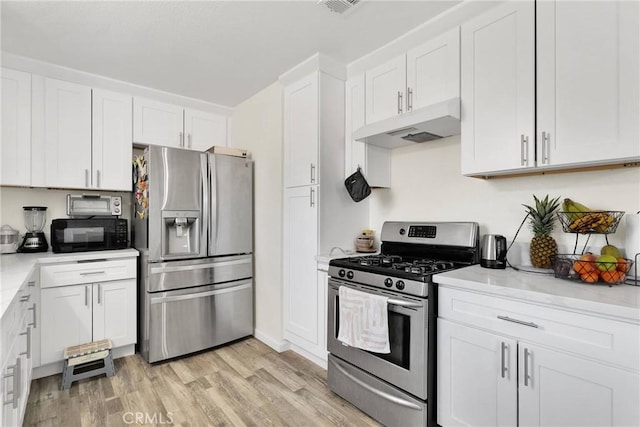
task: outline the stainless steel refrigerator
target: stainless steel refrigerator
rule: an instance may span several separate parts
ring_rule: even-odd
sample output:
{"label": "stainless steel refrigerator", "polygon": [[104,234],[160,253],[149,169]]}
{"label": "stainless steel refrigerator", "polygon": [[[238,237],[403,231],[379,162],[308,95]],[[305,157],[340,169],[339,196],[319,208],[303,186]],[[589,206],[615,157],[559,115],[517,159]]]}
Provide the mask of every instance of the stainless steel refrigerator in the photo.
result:
{"label": "stainless steel refrigerator", "polygon": [[250,160],[240,157],[149,145],[142,155],[134,158],[134,210],[132,224],[134,246],[140,251],[138,343],[139,351],[148,362],[155,362],[205,349],[253,334],[253,266],[252,262],[253,166]]}

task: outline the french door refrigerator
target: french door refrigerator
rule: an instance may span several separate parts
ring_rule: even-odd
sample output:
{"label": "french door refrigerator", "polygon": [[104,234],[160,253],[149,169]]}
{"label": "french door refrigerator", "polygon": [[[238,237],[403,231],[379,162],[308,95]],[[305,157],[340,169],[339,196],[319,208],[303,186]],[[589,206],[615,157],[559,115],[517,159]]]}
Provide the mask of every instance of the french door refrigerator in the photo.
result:
{"label": "french door refrigerator", "polygon": [[134,246],[140,251],[138,345],[140,353],[150,363],[167,359],[205,349],[253,334],[253,267],[252,260],[253,164],[247,158],[150,145],[142,155],[134,159],[135,179],[133,233]]}

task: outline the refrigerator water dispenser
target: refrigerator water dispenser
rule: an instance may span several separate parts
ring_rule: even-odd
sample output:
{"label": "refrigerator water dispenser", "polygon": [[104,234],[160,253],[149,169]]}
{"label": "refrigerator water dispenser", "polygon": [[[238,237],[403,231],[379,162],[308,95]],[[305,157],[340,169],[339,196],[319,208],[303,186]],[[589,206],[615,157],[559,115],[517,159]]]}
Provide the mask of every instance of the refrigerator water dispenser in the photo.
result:
{"label": "refrigerator water dispenser", "polygon": [[164,258],[170,258],[174,256],[184,257],[186,255],[190,255],[197,256],[200,251],[200,212],[196,211],[162,211],[163,223],[163,249],[162,254]]}

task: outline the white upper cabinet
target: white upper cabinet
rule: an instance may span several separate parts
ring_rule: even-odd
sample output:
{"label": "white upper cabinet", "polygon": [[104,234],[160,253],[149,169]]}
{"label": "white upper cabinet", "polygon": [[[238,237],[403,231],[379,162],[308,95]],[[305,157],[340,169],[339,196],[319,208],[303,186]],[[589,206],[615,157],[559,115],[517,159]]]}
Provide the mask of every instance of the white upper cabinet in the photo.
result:
{"label": "white upper cabinet", "polygon": [[536,1],[525,1],[502,4],[463,25],[462,30],[462,173],[468,175],[492,175],[630,163],[640,161],[640,58],[640,3],[632,1],[554,1]]}
{"label": "white upper cabinet", "polygon": [[0,175],[0,185],[31,185],[31,74],[2,67],[1,72],[2,79],[1,96],[2,121]]}
{"label": "white upper cabinet", "polygon": [[613,160],[638,160],[640,156],[640,95],[639,41],[640,3],[636,1],[540,1],[536,6],[537,68],[537,122],[538,166],[585,163],[603,164]]}
{"label": "white upper cabinet", "polygon": [[183,112],[183,108],[179,106],[142,98],[135,97],[133,103],[133,143],[179,147],[184,147]]}
{"label": "white upper cabinet", "polygon": [[406,56],[402,55],[373,69],[369,70],[365,73],[366,83],[366,124],[370,124],[403,113],[406,88]]}
{"label": "white upper cabinet", "polygon": [[158,145],[203,151],[215,145],[220,146],[227,146],[227,117],[207,112],[191,109],[186,109],[179,105],[169,104],[147,99],[135,97],[133,105],[133,142],[148,145]]}
{"label": "white upper cabinet", "polygon": [[227,117],[191,109],[185,109],[184,114],[184,132],[186,136],[186,148],[202,151],[208,150],[211,146],[227,146]]}
{"label": "white upper cabinet", "polygon": [[424,44],[410,50],[406,53],[366,72],[366,124],[371,124],[388,118],[415,110],[460,96],[460,42],[459,27],[428,41]]}
{"label": "white upper cabinet", "polygon": [[354,131],[365,125],[365,76],[362,74],[348,80],[345,85],[345,179],[360,167],[369,185],[373,187],[390,187],[390,153],[388,149],[367,144],[353,139],[352,135]]}
{"label": "white upper cabinet", "polygon": [[318,184],[317,174],[318,160],[319,120],[319,97],[318,93],[319,85],[319,72],[315,72],[284,88],[284,156],[285,174],[284,179],[285,187],[291,187]]}
{"label": "white upper cabinet", "polygon": [[45,78],[45,129],[44,136],[46,157],[45,162],[45,178],[46,186],[62,188],[90,188],[91,175],[91,88],[85,86],[58,80]]}
{"label": "white upper cabinet", "polygon": [[430,105],[460,96],[460,36],[459,27],[435,38],[420,46],[408,51],[406,60],[407,86],[407,92],[406,111],[412,111]]}
{"label": "white upper cabinet", "polygon": [[535,93],[534,80],[534,1],[518,1],[505,3],[474,19],[462,26],[462,79],[461,83],[462,101],[461,145],[462,146],[462,174],[479,174],[496,171],[519,170],[535,167],[534,126],[534,99]]}
{"label": "white upper cabinet", "polygon": [[102,189],[131,191],[131,177],[132,139],[132,96],[94,89],[92,101],[93,108],[92,115],[92,170],[91,188]]}

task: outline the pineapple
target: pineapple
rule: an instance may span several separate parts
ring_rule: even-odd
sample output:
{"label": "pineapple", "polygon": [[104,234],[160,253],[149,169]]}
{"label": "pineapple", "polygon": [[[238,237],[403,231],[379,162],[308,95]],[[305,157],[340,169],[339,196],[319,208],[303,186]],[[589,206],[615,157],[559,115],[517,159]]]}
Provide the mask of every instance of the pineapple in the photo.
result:
{"label": "pineapple", "polygon": [[557,253],[557,243],[550,235],[555,226],[555,218],[554,213],[559,206],[559,197],[554,199],[550,200],[548,194],[544,199],[540,200],[534,195],[535,207],[524,205],[530,218],[529,224],[534,236],[530,243],[530,258],[532,265],[538,268],[551,268]]}

